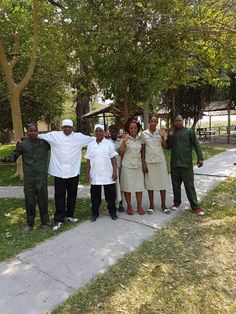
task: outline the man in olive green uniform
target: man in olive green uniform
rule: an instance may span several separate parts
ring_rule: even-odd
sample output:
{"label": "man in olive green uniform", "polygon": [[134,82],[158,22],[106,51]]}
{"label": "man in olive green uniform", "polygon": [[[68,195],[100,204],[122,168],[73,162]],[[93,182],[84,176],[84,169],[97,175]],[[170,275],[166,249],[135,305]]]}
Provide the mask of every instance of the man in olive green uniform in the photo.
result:
{"label": "man in olive green uniform", "polygon": [[171,150],[171,174],[172,184],[174,196],[174,204],[172,208],[174,210],[179,208],[181,204],[181,185],[183,181],[185,190],[192,209],[195,214],[200,215],[205,215],[204,211],[201,210],[199,206],[195,189],[194,184],[194,177],[192,161],[192,153],[193,147],[196,153],[198,161],[197,162],[198,167],[201,167],[203,164],[203,157],[201,148],[196,137],[195,133],[192,129],[188,129],[183,126],[183,120],[182,116],[178,115],[174,119],[173,127],[169,130],[169,134],[167,140],[167,148]]}
{"label": "man in olive green uniform", "polygon": [[[10,159],[11,161],[15,161],[22,154],[23,163],[24,183],[25,205],[26,212],[27,216],[27,225],[23,233],[27,233],[33,230],[34,226],[34,222],[36,213],[36,203],[38,204],[40,215],[41,225],[41,229],[46,230],[49,228],[48,201],[47,181],[48,175],[47,171],[48,165],[48,152],[51,146],[45,141],[37,138],[38,134],[38,130],[36,124],[32,124],[28,126],[27,133],[28,137],[21,141],[23,142],[18,143]],[[1,158],[1,161],[9,161],[9,157],[4,157],[6,158]]]}

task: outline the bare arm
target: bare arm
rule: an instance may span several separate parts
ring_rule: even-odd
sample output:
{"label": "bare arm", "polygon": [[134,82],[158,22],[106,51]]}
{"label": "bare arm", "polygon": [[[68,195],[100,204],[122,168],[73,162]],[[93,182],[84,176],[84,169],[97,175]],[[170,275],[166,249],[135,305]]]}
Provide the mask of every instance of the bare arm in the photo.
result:
{"label": "bare arm", "polygon": [[141,151],[142,166],[142,169],[144,173],[147,173],[148,172],[146,163],[145,158],[145,144],[142,144]]}
{"label": "bare arm", "polygon": [[113,172],[112,177],[113,181],[116,181],[117,179],[117,162],[116,157],[112,157],[114,158],[111,158],[112,168],[113,166]]}
{"label": "bare arm", "polygon": [[169,130],[168,136],[166,142],[167,146],[166,147],[167,149],[171,149],[173,145],[173,140],[174,128],[171,126]]}
{"label": "bare arm", "polygon": [[160,132],[161,138],[161,144],[163,148],[167,148],[166,136],[166,132],[164,128],[161,128]]}
{"label": "bare arm", "polygon": [[86,166],[86,182],[89,183],[90,179],[90,161],[91,160],[87,159]]}
{"label": "bare arm", "polygon": [[128,135],[123,135],[121,140],[121,144],[118,150],[118,153],[122,156],[124,155],[126,148],[126,143],[128,139]]}

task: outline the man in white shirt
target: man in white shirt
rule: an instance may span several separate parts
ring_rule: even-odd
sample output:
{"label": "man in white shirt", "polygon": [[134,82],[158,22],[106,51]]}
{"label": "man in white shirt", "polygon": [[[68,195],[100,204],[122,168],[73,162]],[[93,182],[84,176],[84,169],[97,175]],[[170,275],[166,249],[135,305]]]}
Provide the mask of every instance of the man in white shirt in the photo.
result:
{"label": "man in white shirt", "polygon": [[53,230],[57,230],[61,227],[65,220],[75,222],[79,219],[73,217],[75,208],[81,163],[82,152],[82,148],[95,139],[89,136],[84,135],[81,133],[77,133],[73,132],[73,121],[69,119],[62,120],[62,131],[53,131],[46,134],[41,134],[37,136],[42,139],[43,139],[49,143],[51,147],[51,156],[48,170],[50,175],[54,176],[55,196],[55,202],[54,225]]}
{"label": "man in white shirt", "polygon": [[92,215],[90,221],[95,222],[99,214],[99,208],[101,204],[101,190],[102,184],[104,187],[105,198],[108,206],[109,213],[112,219],[115,220],[117,219],[115,202],[116,198],[116,191],[115,182],[117,178],[117,167],[116,156],[119,155],[115,152],[115,148],[113,144],[110,140],[104,138],[104,127],[98,123],[95,127],[95,134],[96,140],[92,142],[88,145],[87,154],[86,152],[87,166],[86,171],[87,177],[87,181],[90,177],[91,186],[90,193],[91,191]]}

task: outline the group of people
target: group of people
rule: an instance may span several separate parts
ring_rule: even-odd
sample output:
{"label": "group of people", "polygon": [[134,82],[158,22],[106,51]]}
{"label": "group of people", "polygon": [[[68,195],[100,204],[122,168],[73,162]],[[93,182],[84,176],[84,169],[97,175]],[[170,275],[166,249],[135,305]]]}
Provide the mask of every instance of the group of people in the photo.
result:
{"label": "group of people", "polygon": [[[101,204],[101,190],[103,185],[109,214],[113,220],[117,219],[117,210],[124,211],[123,197],[127,205],[127,214],[132,215],[136,212],[132,206],[131,195],[135,192],[137,204],[137,213],[141,215],[145,214],[142,204],[142,192],[147,189],[150,203],[146,213],[152,214],[155,208],[154,199],[154,191],[160,191],[161,207],[164,213],[168,214],[172,211],[181,207],[181,185],[183,181],[190,205],[194,213],[198,215],[205,215],[204,211],[199,206],[195,190],[192,160],[192,149],[196,151],[199,167],[203,166],[203,159],[202,152],[194,131],[183,127],[183,120],[181,116],[176,116],[173,120],[173,125],[166,134],[165,128],[157,129],[158,120],[155,115],[150,115],[148,130],[141,132],[141,124],[135,119],[129,119],[124,128],[125,134],[119,139],[119,128],[115,125],[111,125],[106,133],[103,125],[97,124],[94,129],[94,136],[88,136],[73,131],[73,121],[69,119],[62,120],[62,130],[49,132],[45,134],[39,134],[36,124],[27,125],[27,137],[18,143],[11,159],[16,160],[21,154],[23,161],[25,206],[27,219],[27,225],[24,232],[28,233],[33,230],[37,203],[39,209],[42,229],[47,230],[49,226],[47,181],[48,173],[54,177],[55,196],[55,206],[53,230],[58,230],[65,221],[74,222],[78,220],[74,215],[81,164],[82,148],[88,146],[85,158],[87,159],[86,172],[87,180],[91,185],[91,221],[95,222],[99,215],[99,208]],[[170,188],[169,178],[163,149],[171,149],[171,176],[174,198],[174,202],[171,208],[166,207],[166,193]],[[51,148],[51,155],[48,169],[48,152]],[[1,158],[1,161],[6,161],[10,158]]]}

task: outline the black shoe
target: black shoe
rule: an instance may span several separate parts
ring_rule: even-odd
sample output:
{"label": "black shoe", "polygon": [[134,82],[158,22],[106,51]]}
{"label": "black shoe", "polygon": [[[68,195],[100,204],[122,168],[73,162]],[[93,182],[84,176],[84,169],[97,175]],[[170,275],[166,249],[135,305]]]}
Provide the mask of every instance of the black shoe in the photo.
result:
{"label": "black shoe", "polygon": [[111,219],[113,220],[117,220],[118,218],[116,214],[112,214],[114,215],[111,215]]}
{"label": "black shoe", "polygon": [[236,163],[233,164],[236,166]]}
{"label": "black shoe", "polygon": [[98,216],[91,216],[90,220],[91,222],[95,222]]}
{"label": "black shoe", "polygon": [[42,232],[46,232],[50,230],[50,226],[47,224],[42,224],[41,223],[40,228],[42,231]]}
{"label": "black shoe", "polygon": [[125,209],[122,203],[120,205],[119,203],[118,211],[120,212],[124,212],[125,210]]}
{"label": "black shoe", "polygon": [[33,232],[34,226],[27,225],[23,230],[22,233],[24,235],[26,235],[29,234],[32,230]]}

